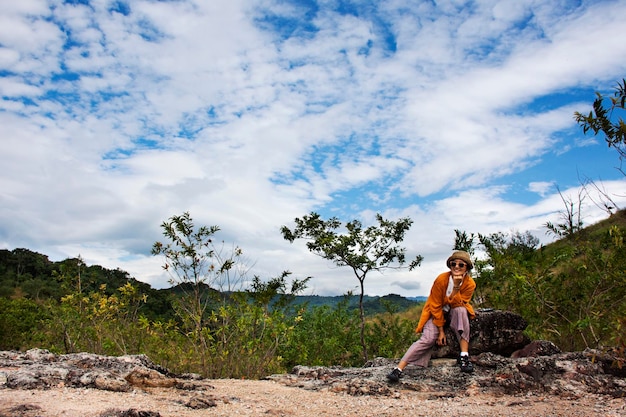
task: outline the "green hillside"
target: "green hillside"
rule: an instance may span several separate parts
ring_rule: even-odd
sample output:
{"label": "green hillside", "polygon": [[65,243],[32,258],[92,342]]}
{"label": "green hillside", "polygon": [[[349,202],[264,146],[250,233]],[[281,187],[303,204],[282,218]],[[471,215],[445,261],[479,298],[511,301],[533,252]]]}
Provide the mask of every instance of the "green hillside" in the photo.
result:
{"label": "green hillside", "polygon": [[604,220],[581,229],[565,227],[560,228],[563,232],[558,241],[539,247],[537,238],[524,234],[481,236],[480,241],[487,253],[487,260],[477,262],[479,272],[477,280],[476,298],[483,307],[492,307],[514,311],[523,316],[529,323],[527,331],[532,338],[552,340],[564,350],[582,350],[589,347],[622,346],[626,340],[623,330],[626,326],[626,268],[622,265],[626,255],[624,240],[626,233],[626,210],[620,210]]}

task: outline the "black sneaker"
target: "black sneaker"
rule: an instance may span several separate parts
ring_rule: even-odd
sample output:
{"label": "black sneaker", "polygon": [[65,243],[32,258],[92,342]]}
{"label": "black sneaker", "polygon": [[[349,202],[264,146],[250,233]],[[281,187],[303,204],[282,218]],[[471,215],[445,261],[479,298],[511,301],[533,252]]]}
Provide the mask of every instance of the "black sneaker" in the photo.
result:
{"label": "black sneaker", "polygon": [[398,382],[400,378],[403,374],[401,370],[397,368],[395,368],[387,375],[387,379],[391,382]]}
{"label": "black sneaker", "polygon": [[469,355],[458,356],[457,362],[462,372],[468,373],[472,373],[474,371],[474,367],[472,361],[471,363]]}

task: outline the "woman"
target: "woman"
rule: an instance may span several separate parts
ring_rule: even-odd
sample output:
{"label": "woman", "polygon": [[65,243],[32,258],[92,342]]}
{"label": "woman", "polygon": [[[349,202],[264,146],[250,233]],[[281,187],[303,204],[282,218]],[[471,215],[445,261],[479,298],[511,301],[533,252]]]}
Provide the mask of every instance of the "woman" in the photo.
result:
{"label": "woman", "polygon": [[432,347],[436,344],[442,346],[447,344],[444,328],[445,320],[444,313],[449,315],[449,322],[459,342],[461,351],[458,361],[461,371],[469,373],[473,372],[473,365],[470,361],[469,352],[470,325],[469,320],[474,318],[475,314],[470,302],[476,285],[469,272],[473,267],[469,254],[464,251],[454,251],[447,260],[446,264],[451,271],[440,274],[435,280],[429,296],[423,308],[419,323],[416,329],[416,333],[422,333],[421,337],[411,345],[395,369],[386,376],[390,381],[397,382],[402,375],[404,368],[409,364],[423,367],[427,367],[432,353]]}

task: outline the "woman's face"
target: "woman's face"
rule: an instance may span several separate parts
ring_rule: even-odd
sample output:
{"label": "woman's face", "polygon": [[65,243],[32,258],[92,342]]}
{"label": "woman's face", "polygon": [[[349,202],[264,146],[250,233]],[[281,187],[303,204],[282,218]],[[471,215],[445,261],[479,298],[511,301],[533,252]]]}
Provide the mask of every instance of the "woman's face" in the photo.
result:
{"label": "woman's face", "polygon": [[449,266],[451,270],[455,275],[458,274],[462,274],[466,272],[467,270],[467,264],[462,260],[456,259],[451,261],[450,260]]}

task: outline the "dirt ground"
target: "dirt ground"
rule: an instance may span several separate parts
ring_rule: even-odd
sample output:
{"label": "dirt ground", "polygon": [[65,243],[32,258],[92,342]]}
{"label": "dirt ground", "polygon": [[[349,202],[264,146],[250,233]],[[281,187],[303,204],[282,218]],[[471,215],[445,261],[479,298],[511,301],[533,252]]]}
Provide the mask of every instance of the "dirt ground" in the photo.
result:
{"label": "dirt ground", "polygon": [[289,387],[272,381],[236,380],[206,380],[199,390],[188,391],[171,388],[152,388],[122,393],[83,388],[68,388],[60,387],[46,390],[0,389],[0,417],[112,417],[117,416],[144,417],[255,416],[283,416],[287,417],[322,416],[449,416],[501,416],[509,416],[626,417],[626,400],[590,395],[580,398],[560,398],[552,396],[496,396],[482,393],[466,394],[457,397],[443,396],[432,393],[399,390],[392,396],[356,396],[328,391],[313,391],[295,387]]}

